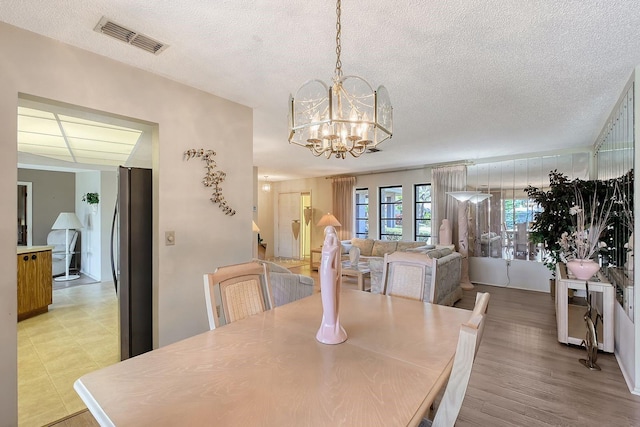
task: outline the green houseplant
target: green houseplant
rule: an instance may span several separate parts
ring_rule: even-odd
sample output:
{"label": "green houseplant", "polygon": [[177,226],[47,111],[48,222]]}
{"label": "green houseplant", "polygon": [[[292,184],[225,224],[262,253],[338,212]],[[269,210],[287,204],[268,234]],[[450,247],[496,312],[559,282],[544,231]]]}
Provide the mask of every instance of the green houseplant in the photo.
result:
{"label": "green houseplant", "polygon": [[90,205],[97,205],[99,202],[99,194],[97,193],[87,193],[82,196],[82,200]]}
{"label": "green houseplant", "polygon": [[[607,180],[571,180],[563,173],[554,170],[549,173],[550,185],[547,191],[537,187],[528,186],[525,190],[529,198],[541,207],[542,211],[536,213],[531,227],[530,240],[535,243],[542,243],[545,250],[543,262],[554,274],[556,264],[560,261],[563,250],[560,243],[565,233],[575,228],[574,218],[570,211],[576,205],[576,191],[579,191],[584,200],[591,200],[604,206],[617,196],[617,187],[633,188],[633,169],[623,176]],[[620,254],[624,253],[624,249],[618,242],[626,241],[626,237],[620,240],[619,235],[628,234],[624,209],[626,204],[616,202],[611,205],[610,221],[609,225],[599,239],[605,242],[612,258],[606,261],[615,264],[619,264]],[[591,222],[590,213],[587,211],[585,221]]]}

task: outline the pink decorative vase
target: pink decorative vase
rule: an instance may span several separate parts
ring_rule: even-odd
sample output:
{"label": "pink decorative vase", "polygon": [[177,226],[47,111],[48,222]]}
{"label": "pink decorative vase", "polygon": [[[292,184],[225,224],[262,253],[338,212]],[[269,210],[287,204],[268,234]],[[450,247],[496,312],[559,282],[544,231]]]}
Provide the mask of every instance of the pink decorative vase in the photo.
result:
{"label": "pink decorative vase", "polygon": [[598,263],[590,259],[576,259],[567,262],[567,267],[570,272],[578,279],[583,280],[588,280],[592,278],[594,274],[598,271],[600,267]]}

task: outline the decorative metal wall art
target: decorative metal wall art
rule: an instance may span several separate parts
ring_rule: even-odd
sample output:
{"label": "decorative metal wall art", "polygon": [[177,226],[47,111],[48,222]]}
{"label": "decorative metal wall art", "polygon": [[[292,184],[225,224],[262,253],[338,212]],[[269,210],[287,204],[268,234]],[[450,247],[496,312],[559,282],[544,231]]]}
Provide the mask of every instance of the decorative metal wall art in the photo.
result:
{"label": "decorative metal wall art", "polygon": [[222,194],[222,189],[220,185],[226,179],[226,173],[220,170],[214,171],[217,166],[214,157],[217,153],[212,150],[206,150],[202,149],[194,149],[186,150],[183,156],[184,160],[189,160],[193,158],[199,158],[206,162],[206,174],[203,179],[202,182],[205,187],[213,187],[214,190],[210,199],[213,203],[217,203],[220,209],[227,215],[231,216],[235,215],[236,211],[230,207]]}

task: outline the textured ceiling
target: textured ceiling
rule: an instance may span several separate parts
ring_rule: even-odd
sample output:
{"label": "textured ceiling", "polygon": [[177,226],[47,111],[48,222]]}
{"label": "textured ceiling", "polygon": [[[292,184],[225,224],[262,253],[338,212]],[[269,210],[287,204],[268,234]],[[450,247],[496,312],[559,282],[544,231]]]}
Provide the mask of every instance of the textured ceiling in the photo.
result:
{"label": "textured ceiling", "polygon": [[[346,160],[315,158],[305,149],[287,144],[287,101],[290,94],[311,77],[330,82],[335,62],[335,2],[329,1],[287,0],[184,0],[180,1],[80,0],[64,1],[0,0],[0,20],[8,23],[150,71],[254,108],[254,165],[271,180],[389,169],[579,147],[592,145],[634,67],[640,63],[640,3],[636,0],[580,1],[541,0],[537,1],[513,0],[477,1],[465,0],[344,0],[342,7],[342,58],[344,74],[359,74],[375,87],[383,83],[388,88],[394,108],[394,137],[380,146],[382,152]],[[92,31],[102,16],[171,45],[158,57]]]}

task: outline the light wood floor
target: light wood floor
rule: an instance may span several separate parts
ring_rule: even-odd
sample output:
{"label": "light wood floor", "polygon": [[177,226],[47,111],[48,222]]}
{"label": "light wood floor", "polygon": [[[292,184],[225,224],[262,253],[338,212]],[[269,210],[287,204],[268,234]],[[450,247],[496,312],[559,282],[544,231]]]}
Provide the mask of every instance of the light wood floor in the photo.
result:
{"label": "light wood floor", "polygon": [[[557,343],[554,306],[550,294],[488,286],[476,286],[475,291],[465,291],[464,297],[456,306],[472,309],[477,291],[492,293],[483,341],[474,365],[466,397],[456,427],[473,426],[640,426],[640,396],[632,395],[628,390],[614,356],[606,353],[599,353],[598,364],[603,368],[601,372],[589,371],[577,361],[584,356],[584,349]],[[59,427],[80,427],[97,425],[89,413],[83,413],[55,425]],[[292,268],[292,271],[313,276],[319,288],[318,272],[310,272],[308,266]],[[356,289],[355,280],[345,278],[344,287]]]}

